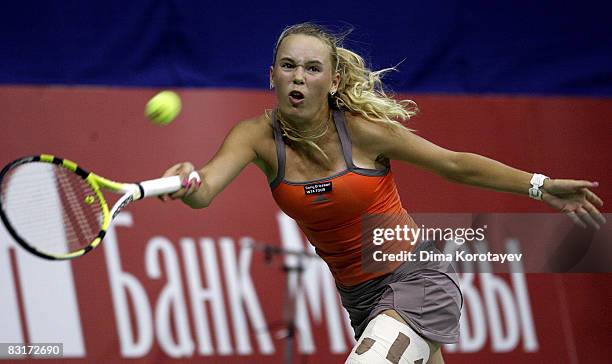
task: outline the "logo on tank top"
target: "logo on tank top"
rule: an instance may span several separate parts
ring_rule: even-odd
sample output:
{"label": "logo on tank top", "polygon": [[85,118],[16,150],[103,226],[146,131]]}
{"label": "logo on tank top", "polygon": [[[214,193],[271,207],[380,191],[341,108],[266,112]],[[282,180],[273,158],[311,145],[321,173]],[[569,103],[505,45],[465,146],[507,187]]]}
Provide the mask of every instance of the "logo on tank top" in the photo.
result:
{"label": "logo on tank top", "polygon": [[309,184],[304,186],[305,195],[321,194],[329,192],[333,191],[332,190],[332,183],[330,180],[329,182],[319,183]]}
{"label": "logo on tank top", "polygon": [[326,202],[330,202],[331,200],[326,197],[324,196],[326,195],[318,195],[312,200],[311,201],[312,204],[318,204]]}

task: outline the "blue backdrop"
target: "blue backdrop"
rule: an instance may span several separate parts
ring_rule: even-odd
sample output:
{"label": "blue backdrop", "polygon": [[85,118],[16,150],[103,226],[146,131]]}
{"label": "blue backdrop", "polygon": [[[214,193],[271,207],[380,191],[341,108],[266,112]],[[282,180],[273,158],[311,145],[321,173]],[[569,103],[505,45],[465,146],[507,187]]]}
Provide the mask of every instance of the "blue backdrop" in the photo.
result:
{"label": "blue backdrop", "polygon": [[219,2],[167,0],[109,1],[29,1],[4,2],[0,32],[2,64],[0,68],[0,84],[84,84],[130,86],[151,86],[267,88],[273,43],[285,25],[313,19],[341,30],[351,25],[355,28],[346,45],[362,53],[374,68],[390,67],[404,60],[399,71],[389,76],[389,85],[397,91],[447,93],[512,93],[610,96],[612,92],[612,6],[610,2],[528,1],[507,1],[494,4],[486,1],[458,1],[338,2],[287,1],[283,2]]}

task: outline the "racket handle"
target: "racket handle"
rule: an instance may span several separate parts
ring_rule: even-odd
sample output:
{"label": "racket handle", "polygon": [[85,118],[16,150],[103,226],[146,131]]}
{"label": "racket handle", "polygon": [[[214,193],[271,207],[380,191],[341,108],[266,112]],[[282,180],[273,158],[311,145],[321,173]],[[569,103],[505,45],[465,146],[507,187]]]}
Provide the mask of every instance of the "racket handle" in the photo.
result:
{"label": "racket handle", "polygon": [[[182,182],[179,176],[172,176],[168,177],[145,181],[139,183],[140,187],[142,187],[142,198],[161,195],[163,194],[174,193],[182,188]],[[199,174],[194,170],[189,176],[189,181],[195,181],[199,182],[200,180]]]}

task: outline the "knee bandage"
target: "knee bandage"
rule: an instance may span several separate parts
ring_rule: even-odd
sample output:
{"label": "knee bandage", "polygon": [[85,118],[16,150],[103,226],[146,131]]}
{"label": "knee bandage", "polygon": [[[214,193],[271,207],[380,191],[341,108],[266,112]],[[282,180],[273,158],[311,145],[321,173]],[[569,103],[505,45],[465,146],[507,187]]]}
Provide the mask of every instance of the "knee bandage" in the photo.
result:
{"label": "knee bandage", "polygon": [[424,364],[428,361],[430,354],[430,350],[427,342],[409,326],[391,317],[381,313],[369,322],[364,332],[357,342],[350,354],[345,364]]}

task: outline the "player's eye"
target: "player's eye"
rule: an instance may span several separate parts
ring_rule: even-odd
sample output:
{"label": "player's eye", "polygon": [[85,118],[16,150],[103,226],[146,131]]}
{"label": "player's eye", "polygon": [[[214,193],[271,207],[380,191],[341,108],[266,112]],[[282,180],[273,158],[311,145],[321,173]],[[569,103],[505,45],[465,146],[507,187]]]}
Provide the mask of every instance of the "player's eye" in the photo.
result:
{"label": "player's eye", "polygon": [[294,65],[292,63],[286,62],[282,62],[280,66],[282,67],[280,68],[286,69],[290,69],[294,68]]}
{"label": "player's eye", "polygon": [[313,65],[308,67],[308,71],[313,72],[319,72],[321,71],[319,66],[315,66]]}

